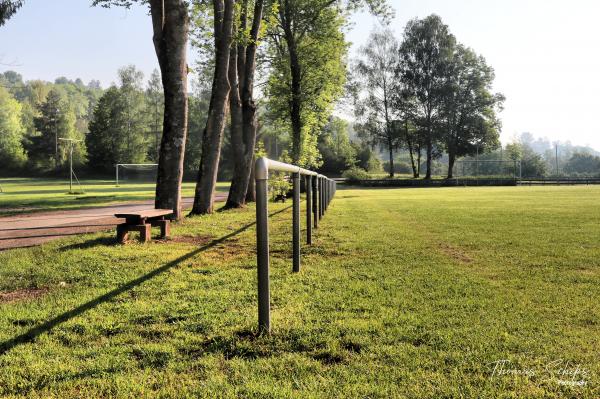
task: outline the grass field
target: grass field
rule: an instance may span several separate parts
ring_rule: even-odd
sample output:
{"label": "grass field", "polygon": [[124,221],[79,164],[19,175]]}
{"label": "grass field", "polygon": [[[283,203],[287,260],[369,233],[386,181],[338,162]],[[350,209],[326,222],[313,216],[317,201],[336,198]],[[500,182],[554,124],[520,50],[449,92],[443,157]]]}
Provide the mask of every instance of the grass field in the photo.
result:
{"label": "grass field", "polygon": [[[81,182],[84,193],[72,195],[68,193],[69,189],[68,181],[56,179],[10,178],[1,178],[0,183],[2,190],[0,197],[0,214],[10,214],[55,209],[73,209],[97,206],[132,201],[137,201],[153,199],[155,194],[155,184],[125,181],[119,187],[115,187],[115,182],[110,180],[85,180]],[[194,197],[195,183],[183,183],[182,196]],[[217,190],[227,192],[229,183],[217,183]],[[79,191],[79,187],[77,186],[73,189]]]}
{"label": "grass field", "polygon": [[291,274],[290,204],[271,205],[272,259],[272,335],[257,336],[253,208],[188,219],[174,227],[172,241],[114,246],[112,233],[101,233],[58,241],[36,248],[0,252],[0,347],[0,397],[201,397],[336,398],[340,397],[475,398],[596,398],[600,397],[600,187],[513,187],[509,188],[357,189],[339,190],[319,228],[312,247],[303,249],[303,268],[300,274]]}

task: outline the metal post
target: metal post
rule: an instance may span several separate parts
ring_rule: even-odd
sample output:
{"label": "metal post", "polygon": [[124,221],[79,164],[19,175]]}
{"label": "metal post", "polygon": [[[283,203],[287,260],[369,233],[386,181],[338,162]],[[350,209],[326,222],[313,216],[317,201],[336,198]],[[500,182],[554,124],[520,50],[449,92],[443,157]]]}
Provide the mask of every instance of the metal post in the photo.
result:
{"label": "metal post", "polygon": [[319,177],[319,219],[322,219],[324,212],[324,198],[323,194],[324,192],[323,181],[323,177]]}
{"label": "metal post", "polygon": [[306,188],[306,221],[307,243],[308,245],[312,244],[312,222],[311,218],[312,210],[312,179],[310,175],[305,176]]}
{"label": "metal post", "polygon": [[259,330],[268,333],[270,330],[270,315],[269,270],[269,249],[268,226],[268,179],[260,179],[256,178],[256,206],[257,262],[258,284],[258,308]]}
{"label": "metal post", "polygon": [[292,173],[293,191],[293,260],[293,272],[300,272],[300,177],[299,173]]}
{"label": "metal post", "polygon": [[116,168],[116,187],[120,186],[119,185],[119,176],[118,169],[119,165],[117,163]]}
{"label": "metal post", "polygon": [[70,146],[70,188],[69,192],[72,193],[73,193],[72,187],[73,179],[73,164],[72,160],[73,154],[73,144],[71,141]]}
{"label": "metal post", "polygon": [[323,184],[324,180],[324,178],[323,177],[319,178],[320,185],[319,187],[319,191],[321,194],[319,197],[319,209],[321,212],[319,215],[319,219],[322,219],[324,214],[325,214],[325,185]]}
{"label": "metal post", "polygon": [[317,229],[318,227],[318,222],[319,218],[318,214],[319,210],[318,206],[318,197],[319,193],[318,186],[318,176],[312,176],[311,181],[312,179],[312,186],[313,190],[312,194],[313,204],[313,212],[314,228]]}

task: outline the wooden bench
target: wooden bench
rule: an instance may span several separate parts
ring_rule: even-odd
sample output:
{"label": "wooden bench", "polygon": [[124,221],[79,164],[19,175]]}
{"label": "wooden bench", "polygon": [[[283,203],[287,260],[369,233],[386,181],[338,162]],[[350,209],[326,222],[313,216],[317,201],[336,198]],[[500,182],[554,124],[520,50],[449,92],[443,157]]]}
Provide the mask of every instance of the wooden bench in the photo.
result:
{"label": "wooden bench", "polygon": [[125,219],[125,223],[117,225],[117,240],[121,243],[125,243],[128,237],[128,233],[132,231],[138,231],[140,234],[140,242],[148,242],[151,238],[151,227],[156,226],[160,227],[161,231],[161,238],[167,238],[170,234],[170,221],[167,217],[172,215],[173,211],[169,209],[149,209],[151,210],[129,213],[123,213],[115,214],[115,217]]}

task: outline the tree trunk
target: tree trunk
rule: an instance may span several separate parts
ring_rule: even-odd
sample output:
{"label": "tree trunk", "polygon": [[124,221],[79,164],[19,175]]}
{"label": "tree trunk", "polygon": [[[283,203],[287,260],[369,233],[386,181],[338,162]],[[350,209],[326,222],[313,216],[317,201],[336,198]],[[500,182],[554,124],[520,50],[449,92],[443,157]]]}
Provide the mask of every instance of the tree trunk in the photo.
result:
{"label": "tree trunk", "polygon": [[391,142],[388,142],[389,154],[389,168],[390,166],[389,174],[390,178],[393,178],[395,173],[394,166],[393,148]]}
{"label": "tree trunk", "polygon": [[233,176],[230,187],[227,201],[225,205],[226,208],[234,208],[243,206],[245,202],[246,187],[247,183],[244,161],[245,152],[243,125],[242,106],[239,87],[240,83],[238,79],[238,47],[231,45],[229,64],[229,81],[231,86],[229,99],[231,124],[231,144],[233,155]]}
{"label": "tree trunk", "polygon": [[288,8],[285,2],[280,8],[280,18],[284,32],[284,36],[287,46],[289,55],[291,79],[291,97],[289,100],[289,107],[292,132],[292,164],[299,164],[302,154],[302,131],[301,108],[301,100],[302,96],[301,87],[301,68],[298,53],[296,39],[292,30],[291,21]]}
{"label": "tree trunk", "polygon": [[429,137],[427,141],[426,156],[426,174],[425,179],[431,179],[431,175],[432,155],[432,141]]}
{"label": "tree trunk", "polygon": [[189,22],[188,7],[184,0],[150,0],[153,29],[153,41],[161,72],[165,101],[165,106],[163,130],[159,154],[155,204],[155,208],[173,209],[175,217],[179,220],[182,211],[181,196],[181,186],[183,174],[183,166],[187,129],[188,109],[187,86],[187,64],[186,57]]}
{"label": "tree trunk", "polygon": [[422,152],[421,143],[418,144],[417,153],[417,178],[420,177],[421,165]]}
{"label": "tree trunk", "polygon": [[[263,0],[256,0],[255,5],[249,44],[245,47],[241,45],[235,50],[237,56],[234,64],[231,64],[232,59],[230,58],[230,78],[232,82],[232,96],[230,101],[232,108],[232,127],[231,138],[234,151],[234,168],[232,181],[226,205],[229,208],[238,208],[244,206],[248,198],[249,184],[253,162],[256,140],[257,125],[256,114],[257,107],[253,98],[254,78],[256,62],[256,44],[262,19]],[[240,29],[245,31],[246,26],[245,7],[247,3],[244,3],[244,8]],[[234,123],[239,127],[234,129]]]}
{"label": "tree trunk", "polygon": [[255,179],[255,173],[254,164],[255,158],[253,157],[251,164],[250,171],[250,175],[246,196],[246,203],[251,202],[255,202],[256,200]]}
{"label": "tree trunk", "polygon": [[194,202],[191,214],[205,214],[214,212],[214,196],[224,128],[226,119],[227,107],[230,88],[228,73],[233,18],[234,0],[213,0],[214,9],[215,39],[215,67],[211,98],[208,113],[207,123],[203,133],[202,148],[202,154],[196,188]]}
{"label": "tree trunk", "polygon": [[455,152],[456,151],[450,150],[449,149],[448,158],[449,156],[448,173],[447,178],[450,179],[454,178],[453,177],[453,169],[455,162],[456,157]]}

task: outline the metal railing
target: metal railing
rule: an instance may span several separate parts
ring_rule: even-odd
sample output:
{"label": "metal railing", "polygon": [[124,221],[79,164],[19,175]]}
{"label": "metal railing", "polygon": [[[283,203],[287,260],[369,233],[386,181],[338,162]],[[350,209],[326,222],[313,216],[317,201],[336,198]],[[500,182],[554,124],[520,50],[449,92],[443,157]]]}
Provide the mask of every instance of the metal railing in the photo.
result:
{"label": "metal railing", "polygon": [[269,171],[290,172],[293,186],[293,231],[292,236],[293,258],[293,272],[299,272],[301,263],[300,246],[300,176],[305,176],[307,205],[306,210],[307,244],[312,244],[312,230],[318,228],[318,222],[323,216],[336,191],[336,182],[318,173],[289,164],[271,160],[263,157],[256,160],[255,166],[256,194],[257,252],[258,292],[258,310],[259,330],[263,332],[270,332],[270,311],[269,244],[268,211],[268,189]]}

